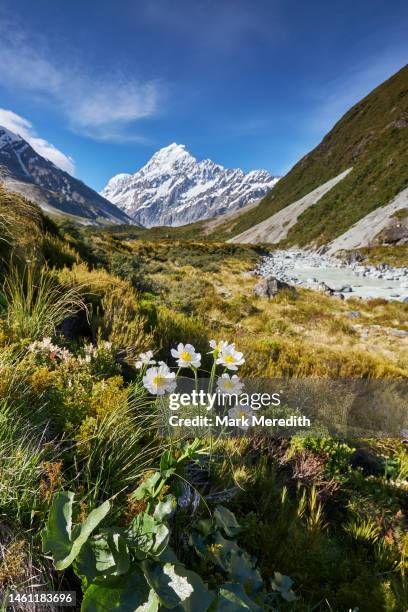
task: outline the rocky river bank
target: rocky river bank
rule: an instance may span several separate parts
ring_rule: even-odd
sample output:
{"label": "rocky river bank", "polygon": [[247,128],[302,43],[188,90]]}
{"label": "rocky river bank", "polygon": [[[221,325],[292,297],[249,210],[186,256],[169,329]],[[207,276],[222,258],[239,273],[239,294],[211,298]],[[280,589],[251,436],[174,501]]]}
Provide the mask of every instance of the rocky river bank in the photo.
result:
{"label": "rocky river bank", "polygon": [[278,250],[263,258],[257,270],[258,274],[263,277],[272,276],[281,281],[289,284],[322,291],[345,298],[352,297],[368,299],[379,298],[402,301],[408,303],[408,267],[400,268],[393,268],[384,263],[377,266],[365,265],[360,262],[348,263],[336,257],[303,250]]}

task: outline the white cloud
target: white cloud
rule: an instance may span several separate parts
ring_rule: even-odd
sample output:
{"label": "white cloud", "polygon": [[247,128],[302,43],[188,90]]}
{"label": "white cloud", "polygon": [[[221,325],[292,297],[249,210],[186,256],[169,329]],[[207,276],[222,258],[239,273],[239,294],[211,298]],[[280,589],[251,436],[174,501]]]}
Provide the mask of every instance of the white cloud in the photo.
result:
{"label": "white cloud", "polygon": [[23,30],[9,23],[0,27],[0,81],[2,85],[14,90],[18,89],[30,93],[44,102],[52,103],[55,109],[66,117],[70,128],[77,132],[99,140],[140,140],[140,135],[132,136],[129,131],[131,124],[138,120],[154,116],[158,112],[159,102],[165,93],[162,83],[153,80],[145,82],[134,78],[129,78],[119,72],[110,74],[107,70],[102,79],[87,73],[82,64],[76,64],[73,57],[69,65],[61,63],[50,50],[43,39],[28,37]]}
{"label": "white cloud", "polygon": [[12,111],[0,108],[0,125],[19,135],[30,144],[35,151],[40,155],[51,161],[58,167],[74,176],[75,166],[73,159],[66,155],[52,144],[36,135],[31,122]]}

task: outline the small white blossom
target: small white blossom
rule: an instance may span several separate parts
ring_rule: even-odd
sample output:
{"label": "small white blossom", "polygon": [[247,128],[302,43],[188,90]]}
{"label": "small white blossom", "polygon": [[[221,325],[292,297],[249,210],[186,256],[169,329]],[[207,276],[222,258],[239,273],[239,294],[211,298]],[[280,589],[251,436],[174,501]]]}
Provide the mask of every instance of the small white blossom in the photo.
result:
{"label": "small white blossom", "polygon": [[137,360],[135,364],[136,369],[140,369],[144,366],[157,364],[156,363],[156,361],[152,359],[153,357],[153,351],[150,350],[144,353],[140,353]]}
{"label": "small white blossom", "polygon": [[201,354],[196,352],[194,347],[190,344],[185,344],[179,343],[177,349],[171,349],[171,353],[174,358],[177,359],[177,365],[180,367],[192,367],[196,368],[200,367],[201,363]]}
{"label": "small white blossom", "polygon": [[62,361],[66,362],[69,361],[72,357],[72,355],[69,350],[64,348],[65,349],[61,349],[59,353],[59,357],[60,357]]}
{"label": "small white blossom", "polygon": [[89,344],[84,346],[84,351],[85,355],[94,356],[97,350],[95,346],[91,343]]}
{"label": "small white blossom", "polygon": [[209,343],[210,347],[214,350],[210,351],[210,353],[217,353],[217,354],[222,350],[228,346],[228,342],[223,340],[215,341],[217,340],[213,339],[209,341]]}
{"label": "small white blossom", "polygon": [[235,350],[235,345],[231,344],[221,350],[217,358],[216,363],[224,366],[228,369],[234,371],[238,370],[238,366],[242,365],[245,361],[243,353]]}
{"label": "small white blossom", "polygon": [[143,384],[149,392],[155,395],[163,395],[168,392],[168,393],[172,392],[176,388],[175,373],[170,371],[167,365],[163,363],[157,367],[152,367],[148,369],[143,377]]}
{"label": "small white blossom", "polygon": [[[247,430],[250,425],[251,421],[252,413],[251,408],[245,405],[237,404],[228,411],[229,417],[239,422],[235,423],[240,429]],[[249,420],[249,423],[246,423],[246,420]]]}
{"label": "small white blossom", "polygon": [[27,347],[29,352],[46,354],[49,358],[54,359],[58,358],[64,361],[66,361],[71,357],[71,353],[66,349],[53,344],[50,337],[45,337],[40,341],[36,341],[32,343]]}
{"label": "small white blossom", "polygon": [[241,382],[239,377],[235,374],[231,376],[227,373],[225,373],[217,379],[217,387],[219,391],[223,394],[230,395],[239,395],[242,391],[244,384]]}

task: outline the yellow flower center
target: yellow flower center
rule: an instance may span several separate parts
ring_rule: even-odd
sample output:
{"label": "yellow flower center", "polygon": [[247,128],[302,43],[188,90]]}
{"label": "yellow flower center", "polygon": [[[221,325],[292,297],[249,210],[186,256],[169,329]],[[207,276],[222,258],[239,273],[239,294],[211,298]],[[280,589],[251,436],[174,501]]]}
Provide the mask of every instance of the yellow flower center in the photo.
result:
{"label": "yellow flower center", "polygon": [[245,418],[246,414],[244,411],[240,411],[239,414],[239,418],[241,419]]}
{"label": "yellow flower center", "polygon": [[166,383],[164,382],[166,382],[164,377],[160,375],[158,375],[153,378],[153,384],[157,386],[157,387],[162,386]]}
{"label": "yellow flower center", "polygon": [[225,358],[225,362],[228,363],[234,363],[235,361],[235,357],[232,355],[227,355]]}
{"label": "yellow flower center", "polygon": [[187,351],[183,351],[180,356],[183,361],[190,361],[192,358],[191,354]]}
{"label": "yellow flower center", "polygon": [[225,388],[228,389],[234,388],[233,387],[233,383],[230,381],[226,381],[224,384]]}

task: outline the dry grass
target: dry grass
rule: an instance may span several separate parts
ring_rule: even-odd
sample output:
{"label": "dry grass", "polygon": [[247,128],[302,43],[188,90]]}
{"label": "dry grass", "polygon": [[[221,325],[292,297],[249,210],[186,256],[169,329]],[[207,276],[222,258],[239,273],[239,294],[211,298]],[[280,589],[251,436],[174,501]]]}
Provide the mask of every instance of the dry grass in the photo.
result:
{"label": "dry grass", "polygon": [[[242,373],[248,375],[278,376],[283,375],[310,376],[359,376],[382,377],[408,376],[408,338],[392,335],[393,329],[407,330],[408,306],[397,302],[350,300],[344,301],[305,289],[297,289],[297,296],[285,291],[272,300],[253,296],[253,288],[258,279],[249,272],[254,267],[252,261],[231,256],[223,258],[220,271],[201,271],[197,275],[197,268],[180,260],[163,262],[163,268],[149,275],[161,288],[162,295],[170,307],[199,317],[207,325],[208,334],[233,338],[248,357]],[[351,318],[350,311],[358,311],[359,317]],[[183,297],[178,304],[175,296]]]}

